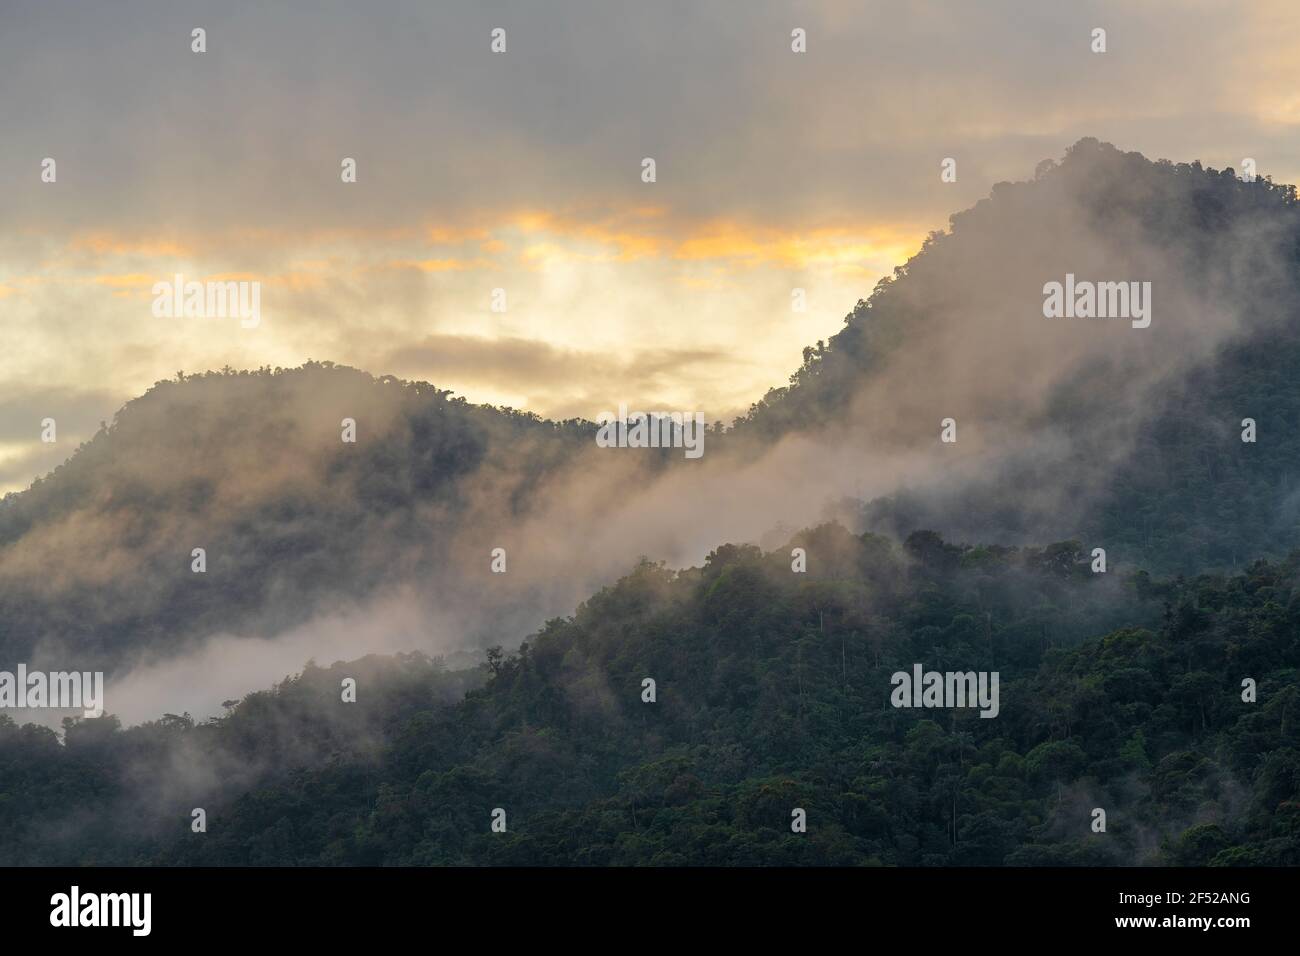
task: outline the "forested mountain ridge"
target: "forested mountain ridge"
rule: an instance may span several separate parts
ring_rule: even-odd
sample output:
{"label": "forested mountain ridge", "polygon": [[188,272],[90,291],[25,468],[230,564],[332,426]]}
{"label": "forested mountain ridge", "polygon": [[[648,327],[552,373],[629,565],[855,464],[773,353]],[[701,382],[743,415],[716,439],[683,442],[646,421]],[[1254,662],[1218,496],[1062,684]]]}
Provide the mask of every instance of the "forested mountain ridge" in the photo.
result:
{"label": "forested mountain ridge", "polygon": [[[1267,176],[1246,183],[1230,169],[1204,168],[1199,161],[1175,164],[1167,160],[1151,161],[1137,152],[1127,152],[1086,137],[1070,147],[1061,163],[1044,159],[1031,181],[997,183],[988,198],[950,217],[948,230],[931,233],[920,252],[878,282],[874,291],[845,318],[845,327],[826,341],[804,348],[804,365],[791,376],[788,386],[773,388],[735,424],[774,436],[844,409],[862,376],[878,366],[906,332],[923,329],[927,317],[915,311],[917,287],[943,285],[942,274],[972,247],[991,244],[994,239],[1022,230],[1045,210],[1046,195],[1066,195],[1086,213],[1090,225],[1102,231],[1138,226],[1140,241],[1158,246],[1176,246],[1194,271],[1213,270],[1212,262],[1228,263],[1229,257],[1221,242],[1243,224],[1271,234],[1283,246],[1291,265],[1300,265],[1300,208],[1294,184],[1276,184]],[[1288,276],[1270,273],[1254,276],[1278,289],[1291,289]],[[1003,252],[1002,246],[991,246],[988,253]]]}
{"label": "forested mountain ridge", "polygon": [[[786,387],[772,389],[733,429],[771,442],[814,423],[895,418],[905,422],[908,435],[933,433],[948,414],[967,427],[997,424],[1014,430],[1015,441],[987,462],[981,476],[955,488],[931,476],[865,503],[863,526],[903,536],[918,528],[933,528],[958,539],[1023,543],[1058,534],[1093,541],[1147,569],[1192,573],[1211,568],[1239,568],[1262,554],[1283,557],[1300,542],[1300,261],[1300,208],[1293,185],[1238,178],[1232,170],[1149,159],[1087,137],[1070,148],[1062,162],[1043,161],[1031,182],[997,183],[989,198],[951,217],[949,231],[933,233],[919,252],[855,307],[839,333],[804,350],[804,362]],[[1098,327],[1077,319],[1049,339],[1038,286],[1069,273],[1114,279],[1156,276],[1152,328],[1118,332],[1099,349],[1080,349],[1080,337],[1101,338]],[[976,344],[962,332],[969,323],[999,341],[984,356],[990,367],[975,385],[938,402],[898,395],[919,375],[927,389],[942,390],[945,376],[979,375],[982,363]],[[1057,351],[1072,357],[1043,387],[1018,391],[1008,383],[1038,377],[1038,363]],[[1009,363],[999,361],[999,351],[1038,333],[1044,340]],[[889,376],[896,356],[927,348],[924,362],[904,366],[913,376]],[[1247,417],[1259,427],[1255,444],[1239,440]],[[1008,402],[1030,402],[1023,416],[988,397],[1005,395]],[[877,379],[890,383],[859,402],[865,384]],[[1026,490],[1056,489],[1040,506]],[[1169,351],[1186,349],[1186,363],[1167,363]],[[998,325],[992,318],[1006,311],[1013,319]]]}
{"label": "forested mountain ridge", "polygon": [[[513,655],[492,651],[481,679],[415,659],[317,667],[205,724],[178,717],[123,731],[111,721],[69,721],[66,747],[50,731],[0,724],[0,858],[8,863],[353,864],[775,864],[996,865],[1085,864],[1293,865],[1300,862],[1300,735],[1296,728],[1300,658],[1300,555],[1236,573],[1157,582],[1142,572],[1097,575],[1075,541],[1034,550],[954,546],[927,532],[901,544],[828,525],[795,536],[808,555],[808,573],[793,573],[789,547],[766,553],[749,546],[720,546],[702,567],[675,572],[649,562],[533,636]],[[919,663],[938,670],[999,670],[1001,707],[994,720],[970,710],[899,709],[890,704],[891,674]],[[357,703],[340,702],[339,681],[358,675]],[[212,769],[228,766],[258,768],[231,784]],[[192,807],[206,808],[207,833],[190,831]],[[807,812],[807,833],[791,832],[793,809]],[[164,793],[147,768],[171,767]],[[1106,811],[1106,832],[1091,831],[1094,808]],[[490,830],[497,808],[506,811],[506,833]],[[1244,679],[1256,682],[1257,700],[1243,700]],[[656,683],[656,701],[642,698],[646,677]],[[62,839],[32,841],[37,831]]]}
{"label": "forested mountain ridge", "polygon": [[[900,540],[922,528],[952,539],[1013,546],[1066,538],[1106,548],[1113,566],[1164,574],[1239,569],[1259,557],[1282,558],[1300,541],[1300,292],[1300,208],[1293,188],[1188,164],[1155,161],[1085,138],[1026,182],[999,184],[852,310],[841,333],[808,349],[788,388],[774,390],[728,429],[710,429],[704,458],[594,448],[595,425],[470,404],[435,386],[313,361],[301,368],[180,374],[132,402],[53,474],[0,503],[0,665],[101,667],[114,674],[220,635],[273,636],[400,586],[423,597],[430,612],[455,605],[428,646],[480,647],[566,611],[642,553],[678,565],[694,563],[719,541],[761,541],[773,526],[802,526],[829,515]],[[1042,283],[1073,275],[1153,280],[1154,318],[1148,330],[1043,318]],[[617,488],[649,501],[698,501],[703,518],[636,523]],[[511,554],[511,572],[485,583],[488,555],[499,545]],[[961,438],[935,458],[940,422],[952,417]],[[342,420],[356,421],[357,443],[340,442]],[[205,550],[206,573],[192,573],[193,549]],[[1247,418],[1257,423],[1257,442],[1239,440]]]}
{"label": "forested mountain ridge", "polygon": [[[545,421],[532,414],[473,405],[443,389],[320,362],[298,368],[180,374],[123,407],[112,422],[52,474],[0,503],[0,659],[28,661],[42,638],[44,656],[112,670],[139,653],[182,650],[189,639],[221,631],[271,633],[304,621],[322,601],[362,600],[387,578],[410,575],[426,554],[440,555],[474,507],[478,486],[491,483],[501,512],[524,507],[531,486],[595,434],[590,423]],[[205,550],[205,573],[192,573],[192,549]],[[341,441],[344,419],[354,421],[358,442]]]}

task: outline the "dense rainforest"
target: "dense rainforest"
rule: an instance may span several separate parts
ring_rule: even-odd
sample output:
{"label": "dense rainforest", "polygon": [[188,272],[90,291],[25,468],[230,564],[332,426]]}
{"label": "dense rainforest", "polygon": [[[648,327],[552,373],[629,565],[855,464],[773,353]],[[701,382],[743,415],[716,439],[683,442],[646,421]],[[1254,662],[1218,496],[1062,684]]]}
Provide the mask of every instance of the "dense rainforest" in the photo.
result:
{"label": "dense rainforest", "polygon": [[[1240,569],[1255,558],[1283,559],[1300,541],[1300,281],[1300,208],[1293,186],[1138,155],[1086,138],[1024,182],[999,184],[850,310],[841,332],[804,350],[804,365],[729,426],[711,425],[702,461],[646,452],[635,457],[640,474],[616,473],[603,480],[635,485],[675,471],[722,483],[793,436],[827,449],[861,440],[866,465],[934,443],[940,419],[954,413],[966,429],[1000,430],[1011,438],[955,484],[947,467],[859,494],[850,474],[841,477],[846,506],[822,515],[901,540],[921,528],[952,539],[1013,546],[1068,539],[1106,546],[1114,558],[1157,575]],[[491,535],[541,515],[553,539],[573,529],[572,495],[593,528],[605,520],[593,449],[594,424],[472,404],[444,389],[320,361],[297,367],[181,373],[130,402],[50,475],[0,501],[0,665],[44,655],[118,672],[151,655],[183,653],[216,633],[271,634],[308,623],[323,606],[367,599],[399,576],[427,584],[430,570],[454,566],[457,548],[488,549]],[[1136,247],[1157,256],[1156,318],[1150,329],[1109,341],[1097,328],[1044,326],[1039,285],[1087,260],[1128,261]],[[457,619],[465,647],[516,638],[550,615],[567,612],[649,545],[581,567],[565,555],[571,587],[540,601],[535,580],[511,603],[494,591],[494,608]],[[1018,390],[1020,380],[1065,348],[1068,358],[1031,394]],[[804,493],[788,464],[764,480],[787,483],[791,499]],[[997,346],[988,356],[971,355],[971,326]],[[190,554],[201,545],[210,559],[206,577],[191,575]],[[678,565],[694,562],[718,541],[761,540],[720,533]],[[359,422],[355,446],[338,441],[343,418]],[[475,584],[453,574],[438,587],[463,594]],[[1246,417],[1257,423],[1258,440],[1247,445],[1238,437]],[[982,366],[1003,351],[1015,356],[1004,369]],[[923,377],[919,396],[904,386]]]}
{"label": "dense rainforest", "polygon": [[[66,720],[62,734],[0,715],[0,864],[455,864],[1292,865],[1300,863],[1300,735],[1297,731],[1300,603],[1300,206],[1293,186],[1137,155],[1086,138],[1024,182],[999,184],[853,307],[840,333],[805,350],[803,366],[730,425],[711,425],[700,462],[658,449],[635,456],[595,449],[595,424],[472,404],[438,387],[332,364],[178,374],[129,403],[50,475],[0,501],[0,665],[106,670],[110,715],[126,678],[210,646],[309,633],[321,623],[356,629],[355,660],[309,665],[264,691],[279,669],[240,686],[220,717],[171,714],[128,728],[116,717]],[[1075,274],[1152,283],[1150,328],[1048,321],[1042,309],[1042,284]],[[999,674],[999,713],[892,706],[892,675],[915,668]],[[452,656],[364,654],[393,637],[379,628],[395,595],[415,645]],[[497,545],[510,552],[510,574],[487,571]],[[960,421],[961,441],[940,447],[938,426]],[[489,646],[482,668],[458,663]]]}
{"label": "dense rainforest", "polygon": [[[1097,573],[1077,541],[1030,549],[956,546],[927,531],[898,542],[829,524],[798,534],[784,549],[720,546],[701,567],[676,572],[648,560],[565,618],[550,621],[511,655],[495,647],[479,670],[452,670],[419,654],[310,667],[203,723],[180,714],[124,730],[112,719],[66,721],[66,747],[54,732],[0,718],[0,861],[12,864],[477,864],[1289,865],[1300,863],[1300,588],[1300,554],[1233,573],[1158,580],[1141,571]],[[974,710],[897,708],[890,703],[890,675],[918,663],[932,669],[1000,672],[1000,713],[985,720]],[[356,703],[341,700],[346,676],[357,681]],[[792,571],[792,549],[806,552],[807,572]],[[791,829],[794,809],[806,814],[806,833]],[[206,832],[193,830],[193,809],[205,810]],[[1092,828],[1097,808],[1106,811],[1105,832]]]}

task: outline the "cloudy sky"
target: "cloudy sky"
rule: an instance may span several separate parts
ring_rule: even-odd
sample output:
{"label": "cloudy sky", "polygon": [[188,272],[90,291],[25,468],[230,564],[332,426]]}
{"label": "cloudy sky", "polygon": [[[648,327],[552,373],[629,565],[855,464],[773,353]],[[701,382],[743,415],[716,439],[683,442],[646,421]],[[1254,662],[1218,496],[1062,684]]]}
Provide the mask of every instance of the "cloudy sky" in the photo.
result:
{"label": "cloudy sky", "polygon": [[[442,385],[470,398],[566,418],[618,407],[694,410],[727,419],[791,374],[804,346],[835,333],[846,313],[950,215],[1087,135],[1154,157],[1236,167],[1247,155],[1278,182],[1300,180],[1300,7],[1289,0],[1074,3],[1010,0],[764,2],[760,0],[446,0],[283,3],[2,0],[0,17],[0,491],[21,488],[59,462],[127,399],[174,373],[327,360]],[[235,319],[154,316],[152,286],[175,277],[261,282],[261,324],[246,329]],[[58,421],[58,443],[39,442],[44,417]],[[940,181],[943,158],[957,160],[957,182]],[[806,30],[807,53],[791,52],[793,29]],[[506,53],[491,52],[492,29],[505,29]],[[356,160],[357,182],[342,182],[343,158]],[[206,53],[191,51],[193,29],[206,30]],[[792,310],[792,289],[806,289],[807,311]],[[1106,29],[1106,53],[1091,52],[1096,27]],[[644,158],[656,160],[656,182],[642,181]],[[41,181],[44,159],[55,159],[56,182]],[[493,311],[493,289],[504,289],[506,312]]]}

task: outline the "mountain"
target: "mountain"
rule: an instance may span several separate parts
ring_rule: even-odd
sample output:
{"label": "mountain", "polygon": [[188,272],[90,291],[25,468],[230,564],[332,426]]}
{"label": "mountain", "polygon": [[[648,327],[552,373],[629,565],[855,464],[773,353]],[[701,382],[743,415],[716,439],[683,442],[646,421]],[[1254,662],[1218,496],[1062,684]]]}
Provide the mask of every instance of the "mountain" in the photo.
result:
{"label": "mountain", "polygon": [[[1080,142],[1025,183],[999,185],[858,304],[837,336],[806,351],[803,367],[731,426],[708,429],[705,456],[596,447],[596,425],[471,405],[438,388],[328,364],[177,376],[132,402],[53,474],[0,503],[0,668],[106,669],[108,712],[144,707],[160,689],[194,703],[127,729],[117,717],[66,720],[63,734],[0,715],[0,862],[110,864],[1087,864],[1294,865],[1300,862],[1300,748],[1296,731],[1300,560],[1297,515],[1300,221],[1294,188]],[[894,706],[896,677],[917,669],[1000,676],[996,720],[973,709]],[[1135,282],[1125,315],[1066,317],[1052,311],[1051,287]],[[275,683],[285,653],[331,657]],[[456,667],[457,652],[487,649],[481,668]]]}
{"label": "mountain", "polygon": [[[474,406],[436,387],[317,362],[295,369],[224,370],[158,383],[48,477],[0,503],[0,666],[101,668],[120,675],[222,640],[361,627],[356,649],[474,648],[509,642],[573,606],[645,555],[679,566],[696,564],[720,541],[753,542],[830,517],[901,540],[923,528],[953,540],[1012,546],[1064,539],[1106,549],[1112,567],[1189,574],[1284,557],[1300,537],[1296,475],[1300,462],[1300,326],[1296,314],[1300,219],[1294,188],[1188,164],[1157,163],[1087,138],[1023,183],[995,185],[990,197],[960,214],[851,312],[838,335],[805,351],[804,366],[729,428],[710,428],[704,458],[596,449],[591,421],[550,422],[514,410]],[[1044,288],[1069,276],[1085,281],[1150,283],[1151,321],[1044,317]],[[214,698],[264,685],[274,674],[258,673]],[[509,574],[492,574],[489,557],[499,548],[509,556]],[[343,419],[357,422],[357,442],[341,441]],[[1257,442],[1239,440],[1247,417],[1257,423]],[[957,442],[939,441],[943,421],[953,420]],[[205,572],[193,571],[195,548],[204,549]]]}
{"label": "mountain", "polygon": [[[1300,470],[1300,287],[1300,210],[1294,186],[1238,179],[1231,171],[1148,159],[1084,138],[1059,163],[1044,161],[1031,182],[997,184],[989,198],[958,214],[848,316],[843,331],[805,351],[805,360],[786,388],[772,389],[736,427],[770,441],[817,423],[847,421],[874,427],[871,448],[886,453],[937,433],[940,418],[952,416],[988,446],[973,473],[954,483],[941,467],[865,503],[862,526],[902,536],[923,527],[968,540],[1018,543],[1068,536],[1094,542],[1135,565],[1166,572],[1241,567],[1258,555],[1284,556],[1300,539],[1296,478]],[[1151,327],[1137,330],[1121,319],[1044,319],[1042,286],[1069,274],[1085,279],[1153,281]],[[1257,422],[1258,441],[1240,441],[1245,417]]]}
{"label": "mountain", "polygon": [[[0,859],[9,864],[349,865],[478,864],[819,865],[1293,865],[1300,864],[1299,553],[1280,564],[1258,561],[1243,573],[1173,581],[1095,573],[1076,542],[1035,549],[970,548],[921,532],[901,545],[829,524],[794,536],[809,557],[807,573],[793,573],[789,549],[720,546],[702,566],[674,572],[650,561],[534,635],[513,656],[494,649],[478,672],[454,671],[418,655],[315,666],[203,723],[179,714],[124,731],[111,719],[68,719],[64,747],[52,730],[0,721]],[[919,665],[938,670],[997,670],[1001,679],[996,720],[972,710],[892,707],[893,674]],[[343,703],[340,686],[356,679],[356,703]],[[194,808],[205,810],[206,831],[193,831]],[[806,833],[790,827],[797,809],[806,813]],[[1257,699],[1243,699],[1245,678],[1255,681]],[[1093,830],[1097,808],[1107,814],[1104,833]],[[505,832],[490,828],[497,810],[504,811]]]}
{"label": "mountain", "polygon": [[[316,609],[360,600],[394,578],[406,579],[442,560],[459,526],[480,507],[473,498],[488,481],[502,510],[526,505],[530,486],[595,431],[584,423],[551,423],[531,414],[474,406],[444,390],[320,362],[298,368],[180,375],[127,404],[106,427],[53,473],[0,503],[0,660],[75,661],[75,667],[118,669],[149,653],[175,653],[214,633],[275,633],[308,620]],[[344,418],[357,422],[357,442],[343,442]],[[204,573],[193,571],[195,547],[204,549]]]}

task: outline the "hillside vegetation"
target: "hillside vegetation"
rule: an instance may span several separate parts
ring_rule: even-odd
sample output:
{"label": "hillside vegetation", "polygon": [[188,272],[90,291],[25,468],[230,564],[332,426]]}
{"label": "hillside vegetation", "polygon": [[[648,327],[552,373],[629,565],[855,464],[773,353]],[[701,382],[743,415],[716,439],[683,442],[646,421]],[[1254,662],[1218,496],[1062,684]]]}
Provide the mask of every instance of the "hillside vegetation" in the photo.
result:
{"label": "hillside vegetation", "polygon": [[[66,748],[50,732],[0,723],[0,858],[9,863],[358,864],[1140,864],[1300,864],[1299,629],[1298,556],[1278,564],[1260,561],[1241,574],[1168,581],[1094,574],[1074,542],[1027,550],[955,547],[926,532],[899,546],[829,524],[798,537],[810,556],[807,574],[791,573],[789,551],[723,546],[700,568],[675,573],[649,562],[533,636],[512,656],[494,650],[479,677],[409,660],[315,668],[205,724],[177,717],[125,731],[91,721],[70,723]],[[917,664],[940,670],[998,670],[1001,713],[985,720],[974,710],[902,710],[889,704],[890,674]],[[354,705],[340,702],[339,677],[366,671]],[[211,768],[259,767],[233,787]],[[189,832],[193,806],[207,809],[208,832]],[[795,807],[807,811],[807,833],[790,831]],[[506,810],[507,832],[490,832],[493,809]],[[1097,806],[1108,814],[1105,834],[1089,828]],[[656,680],[656,702],[641,700],[645,677]],[[1241,700],[1246,677],[1257,682],[1258,700]],[[69,836],[55,845],[35,837],[52,831]],[[194,773],[152,774],[163,767],[187,767]]]}

